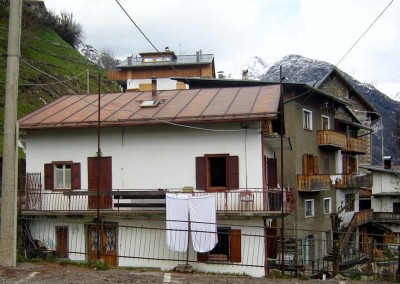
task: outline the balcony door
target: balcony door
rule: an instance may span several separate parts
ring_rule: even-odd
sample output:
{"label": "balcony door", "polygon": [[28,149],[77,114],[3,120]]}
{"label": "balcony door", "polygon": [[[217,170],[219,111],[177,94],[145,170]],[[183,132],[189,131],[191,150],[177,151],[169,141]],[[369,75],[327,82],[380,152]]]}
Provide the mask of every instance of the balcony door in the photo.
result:
{"label": "balcony door", "polygon": [[[93,192],[95,195],[89,196],[89,209],[97,209],[99,205],[99,209],[112,209],[112,195],[104,196],[107,192],[111,192],[112,188],[112,157],[88,157],[88,188],[89,192]],[[95,192],[96,193],[99,188],[100,192],[100,196],[96,196]]]}

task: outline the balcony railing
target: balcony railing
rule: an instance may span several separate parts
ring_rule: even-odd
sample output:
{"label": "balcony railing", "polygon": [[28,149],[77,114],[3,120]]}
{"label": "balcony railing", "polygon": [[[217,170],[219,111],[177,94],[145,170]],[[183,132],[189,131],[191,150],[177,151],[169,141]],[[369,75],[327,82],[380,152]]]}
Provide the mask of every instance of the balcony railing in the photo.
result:
{"label": "balcony railing", "polygon": [[77,191],[41,191],[31,192],[20,196],[19,203],[19,207],[21,212],[31,211],[36,212],[54,212],[81,213],[90,212],[95,213],[98,209],[103,212],[118,214],[125,213],[142,212],[165,212],[165,194],[169,192],[176,194],[187,194],[195,196],[200,196],[212,194],[216,196],[216,209],[218,214],[225,214],[229,213],[234,214],[257,213],[261,214],[268,213],[282,213],[282,193],[283,195],[283,211],[285,214],[291,212],[295,203],[294,196],[290,190],[285,189],[282,191],[281,189],[262,191],[262,189],[250,189],[248,190],[240,190],[210,193],[202,191],[195,191],[191,193],[186,193],[175,191],[142,191],[124,190],[102,191],[98,192],[94,191],[81,190]]}
{"label": "balcony railing", "polygon": [[367,152],[368,146],[368,142],[365,140],[364,140],[357,138],[348,137],[347,140],[347,146],[345,150],[342,150],[345,152],[349,152],[359,154],[366,154]]}
{"label": "balcony railing", "polygon": [[373,184],[373,178],[372,174],[357,175],[353,174],[335,174],[331,175],[324,174],[320,175],[297,175],[297,185],[298,191],[306,191],[304,192],[313,191],[317,191],[328,190],[332,187],[337,189],[358,188],[371,188]]}
{"label": "balcony railing", "polygon": [[345,149],[347,145],[346,137],[344,134],[336,132],[332,130],[318,130],[317,134],[318,146],[323,146],[330,147],[338,149]]}
{"label": "balcony railing", "polygon": [[400,213],[388,212],[374,212],[374,221],[379,222],[397,223],[398,225],[400,222]]}
{"label": "balcony railing", "polygon": [[332,182],[330,178],[330,175],[298,175],[297,178],[297,185],[298,191],[315,191],[328,190],[331,188]]}

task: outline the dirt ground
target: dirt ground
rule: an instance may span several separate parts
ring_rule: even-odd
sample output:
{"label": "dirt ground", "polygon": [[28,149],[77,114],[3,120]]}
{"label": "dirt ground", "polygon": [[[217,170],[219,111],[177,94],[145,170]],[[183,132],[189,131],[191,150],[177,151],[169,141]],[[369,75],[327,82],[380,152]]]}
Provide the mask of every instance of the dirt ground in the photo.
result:
{"label": "dirt ground", "polygon": [[[348,280],[344,281],[330,280],[323,281],[319,280],[284,279],[262,278],[254,278],[245,276],[214,275],[199,273],[183,273],[159,271],[136,270],[124,269],[94,270],[90,268],[80,267],[72,265],[62,265],[58,263],[53,263],[42,262],[38,263],[19,263],[16,268],[4,268],[0,267],[0,283],[54,283],[58,284],[87,283],[150,283],[215,284],[230,283],[228,284],[251,283],[259,284],[262,283],[278,284],[287,283],[294,283],[298,284],[305,283],[318,283],[323,284],[334,283],[349,284],[364,283],[367,281],[352,281]],[[371,283],[383,283],[381,282],[368,282]]]}

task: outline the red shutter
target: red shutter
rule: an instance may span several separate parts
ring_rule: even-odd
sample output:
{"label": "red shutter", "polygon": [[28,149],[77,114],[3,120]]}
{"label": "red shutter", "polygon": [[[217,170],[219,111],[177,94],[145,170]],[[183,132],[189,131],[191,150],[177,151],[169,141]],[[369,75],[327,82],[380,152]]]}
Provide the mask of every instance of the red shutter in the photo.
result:
{"label": "red shutter", "polygon": [[54,188],[54,173],[53,175],[54,169],[53,164],[45,164],[44,167],[44,177],[45,189],[49,190],[53,190]]}
{"label": "red shutter", "polygon": [[267,172],[268,178],[267,180],[269,189],[278,187],[277,186],[277,159],[275,158],[267,158]]}
{"label": "red shutter", "polygon": [[239,229],[231,229],[230,232],[230,261],[233,262],[241,262],[241,230]]}
{"label": "red shutter", "polygon": [[203,253],[197,253],[197,261],[202,262],[207,262],[209,257],[209,253],[207,252]]}
{"label": "red shutter", "polygon": [[205,190],[207,187],[207,183],[206,164],[206,158],[204,157],[196,157],[196,189]]}
{"label": "red shutter", "polygon": [[71,186],[73,190],[76,189],[80,189],[81,187],[81,170],[80,163],[73,163],[71,167],[71,178],[72,182]]}
{"label": "red shutter", "polygon": [[227,159],[227,188],[230,189],[238,189],[239,187],[239,169],[238,156],[228,156]]}

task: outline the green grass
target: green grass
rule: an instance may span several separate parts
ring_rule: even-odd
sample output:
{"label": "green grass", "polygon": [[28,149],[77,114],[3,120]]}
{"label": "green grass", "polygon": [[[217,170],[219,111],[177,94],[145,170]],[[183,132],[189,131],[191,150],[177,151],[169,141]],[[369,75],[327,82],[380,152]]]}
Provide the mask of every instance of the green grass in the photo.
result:
{"label": "green grass", "polygon": [[[100,74],[102,81],[101,88],[102,92],[114,92],[118,91],[118,87],[106,78],[106,71],[101,69],[81,55],[79,52],[62,40],[52,29],[36,24],[23,25],[21,40],[21,56],[19,76],[18,109],[18,118],[28,114],[64,95],[75,93],[86,94],[87,86],[87,79],[86,70],[89,69],[90,78],[89,80],[90,88],[90,93],[98,93],[98,79]],[[8,18],[0,18],[0,87],[3,91],[0,94],[0,127],[4,126],[4,99],[6,75],[7,56],[8,22]],[[22,61],[25,61],[36,68],[56,78],[61,81],[65,81],[83,72],[83,74],[72,80],[68,81],[63,84],[56,83],[57,81],[47,76],[31,67]],[[2,156],[2,143],[3,137],[0,135],[0,156]],[[35,85],[27,86],[21,84],[48,84],[46,85]]]}

